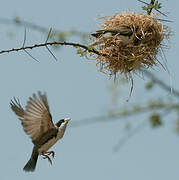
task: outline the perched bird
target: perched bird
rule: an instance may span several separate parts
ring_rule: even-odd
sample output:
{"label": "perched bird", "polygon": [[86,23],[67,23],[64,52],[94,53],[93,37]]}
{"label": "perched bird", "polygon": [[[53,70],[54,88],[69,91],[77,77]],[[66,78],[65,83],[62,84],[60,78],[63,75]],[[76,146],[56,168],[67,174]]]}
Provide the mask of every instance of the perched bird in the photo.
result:
{"label": "perched bird", "polygon": [[70,118],[66,118],[59,121],[54,125],[50,111],[47,99],[46,94],[41,94],[41,92],[38,92],[38,95],[34,94],[29,99],[25,108],[26,109],[23,109],[18,99],[14,98],[10,103],[11,108],[21,121],[21,123],[26,134],[30,136],[34,145],[32,152],[31,158],[30,159],[24,167],[23,170],[28,172],[29,171],[34,171],[35,169],[38,157],[40,154],[44,159],[48,159],[48,160],[52,165],[52,161],[48,155],[52,155],[53,158],[55,154],[54,151],[48,151],[58,140],[62,138],[65,132],[67,124],[71,120]]}
{"label": "perched bird", "polygon": [[119,37],[119,38],[123,44],[127,44],[131,41],[133,36],[131,35],[134,35],[132,28],[131,28],[127,26],[122,25],[117,28],[119,29],[104,29],[98,30],[94,33],[90,34],[96,38],[96,42],[95,40],[91,45],[92,46],[94,46],[105,43],[106,40],[111,37],[115,36]]}

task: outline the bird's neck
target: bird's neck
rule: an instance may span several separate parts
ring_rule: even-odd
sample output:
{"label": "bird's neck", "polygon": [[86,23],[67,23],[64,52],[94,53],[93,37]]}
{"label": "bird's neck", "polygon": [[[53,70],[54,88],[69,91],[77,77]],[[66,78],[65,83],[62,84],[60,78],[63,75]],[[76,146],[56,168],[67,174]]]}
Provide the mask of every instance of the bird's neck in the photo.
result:
{"label": "bird's neck", "polygon": [[58,126],[58,129],[59,131],[64,130],[65,132],[66,127],[68,123],[69,122],[65,122],[61,124],[59,128]]}
{"label": "bird's neck", "polygon": [[62,138],[65,132],[68,122],[64,122],[64,124],[63,122],[59,128],[58,126],[58,130],[57,139],[58,139]]}

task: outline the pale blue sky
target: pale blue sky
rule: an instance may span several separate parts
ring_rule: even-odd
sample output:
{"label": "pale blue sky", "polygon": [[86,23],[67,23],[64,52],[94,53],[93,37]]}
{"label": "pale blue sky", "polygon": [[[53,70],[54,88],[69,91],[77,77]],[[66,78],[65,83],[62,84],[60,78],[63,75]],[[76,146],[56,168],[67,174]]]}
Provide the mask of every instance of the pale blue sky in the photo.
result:
{"label": "pale blue sky", "polygon": [[[100,115],[106,114],[110,103],[111,95],[108,89],[108,85],[114,83],[105,74],[98,72],[94,62],[81,58],[75,54],[74,48],[67,47],[58,52],[54,52],[59,60],[57,63],[44,48],[35,49],[30,52],[41,62],[39,63],[35,62],[23,52],[0,55],[0,71],[1,93],[0,97],[1,117],[0,136],[1,144],[0,179],[16,179],[20,180],[31,179],[37,180],[42,179],[46,180],[50,179],[77,180],[98,180],[113,180],[117,179],[126,180],[169,180],[167,179],[177,180],[179,176],[179,138],[173,131],[174,123],[168,121],[167,126],[152,131],[149,125],[127,142],[125,146],[121,148],[119,152],[113,154],[113,148],[123,134],[122,128],[124,121],[112,121],[109,123],[99,123],[77,127],[68,126],[66,133],[62,141],[57,143],[52,149],[57,153],[52,166],[45,160],[43,160],[40,156],[35,173],[25,173],[21,170],[30,157],[32,148],[32,144],[30,139],[25,134],[18,119],[9,108],[10,99],[14,96],[19,97],[23,105],[31,94],[40,90],[47,93],[48,98],[54,122],[64,117],[71,117],[73,122],[83,119]],[[53,0],[49,1],[39,0],[30,0],[32,1],[19,0],[13,1],[7,0],[1,2],[0,11],[0,17],[11,18],[18,16],[24,20],[35,23],[48,28],[54,28],[64,30],[76,29],[80,31],[91,32],[95,30],[99,25],[96,17],[132,10],[140,12],[141,4],[135,0],[86,1],[82,0],[70,1],[72,0]],[[163,12],[170,12],[169,19],[175,22],[168,24],[176,34],[171,38],[171,48],[166,54],[168,61],[168,66],[172,74],[173,86],[179,88],[178,78],[179,74],[178,67],[178,51],[179,41],[177,37],[179,25],[177,19],[179,15],[178,7],[179,3],[176,1],[161,1],[164,6]],[[147,97],[157,97],[157,94],[167,98],[171,95],[155,87],[153,94],[146,93],[143,87],[146,81],[135,76],[135,88],[133,92],[132,97],[127,104],[126,100],[129,94],[130,85],[123,88],[119,92],[121,96],[119,107],[128,106],[135,103],[144,103]],[[24,29],[15,27],[12,25],[4,25],[0,24],[0,50],[21,46],[23,41]],[[45,41],[46,36],[27,28],[27,39],[26,43],[28,45]],[[169,82],[168,74],[160,68],[155,68],[159,78],[166,78],[166,82]],[[140,120],[147,119],[147,115],[135,117]],[[6,37],[9,32],[16,36],[11,38]]]}

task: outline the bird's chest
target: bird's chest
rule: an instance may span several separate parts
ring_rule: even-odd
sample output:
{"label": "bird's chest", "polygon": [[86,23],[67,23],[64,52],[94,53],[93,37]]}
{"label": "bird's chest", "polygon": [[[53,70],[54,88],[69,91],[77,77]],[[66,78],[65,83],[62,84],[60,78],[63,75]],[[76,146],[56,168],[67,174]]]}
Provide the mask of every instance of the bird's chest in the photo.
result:
{"label": "bird's chest", "polygon": [[64,132],[62,131],[58,131],[57,136],[52,138],[49,140],[38,149],[39,153],[39,154],[43,154],[43,153],[48,151],[57,141],[63,137]]}

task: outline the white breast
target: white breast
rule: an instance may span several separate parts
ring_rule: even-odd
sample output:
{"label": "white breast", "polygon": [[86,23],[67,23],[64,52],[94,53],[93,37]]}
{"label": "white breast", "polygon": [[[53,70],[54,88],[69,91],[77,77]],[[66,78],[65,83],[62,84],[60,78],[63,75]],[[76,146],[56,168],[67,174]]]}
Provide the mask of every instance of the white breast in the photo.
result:
{"label": "white breast", "polygon": [[66,127],[67,124],[65,123],[59,127],[58,131],[57,136],[51,139],[43,145],[38,149],[40,155],[43,154],[43,153],[48,151],[57,141],[63,137]]}

